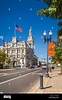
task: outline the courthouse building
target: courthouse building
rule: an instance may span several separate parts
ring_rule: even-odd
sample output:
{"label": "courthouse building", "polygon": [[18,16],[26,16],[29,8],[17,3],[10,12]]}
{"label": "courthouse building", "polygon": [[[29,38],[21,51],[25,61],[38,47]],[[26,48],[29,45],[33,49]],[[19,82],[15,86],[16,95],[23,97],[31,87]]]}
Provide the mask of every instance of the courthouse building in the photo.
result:
{"label": "courthouse building", "polygon": [[32,34],[32,30],[30,27],[29,33],[29,37],[28,35],[27,41],[18,41],[18,38],[16,37],[12,37],[12,41],[10,42],[5,42],[5,44],[3,48],[4,52],[8,54],[7,55],[11,60],[11,65],[15,66],[16,65],[21,65],[21,67],[28,67],[31,63],[33,65],[37,65],[38,63],[38,58],[34,53],[34,40]]}

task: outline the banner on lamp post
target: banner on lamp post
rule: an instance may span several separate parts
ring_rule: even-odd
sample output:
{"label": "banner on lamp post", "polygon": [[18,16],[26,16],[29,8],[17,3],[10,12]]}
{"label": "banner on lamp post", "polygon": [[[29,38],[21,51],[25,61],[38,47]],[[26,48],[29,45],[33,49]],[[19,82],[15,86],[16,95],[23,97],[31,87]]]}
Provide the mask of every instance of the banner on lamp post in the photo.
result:
{"label": "banner on lamp post", "polygon": [[48,45],[48,56],[54,56],[55,52],[54,51],[55,45],[56,44],[52,43]]}

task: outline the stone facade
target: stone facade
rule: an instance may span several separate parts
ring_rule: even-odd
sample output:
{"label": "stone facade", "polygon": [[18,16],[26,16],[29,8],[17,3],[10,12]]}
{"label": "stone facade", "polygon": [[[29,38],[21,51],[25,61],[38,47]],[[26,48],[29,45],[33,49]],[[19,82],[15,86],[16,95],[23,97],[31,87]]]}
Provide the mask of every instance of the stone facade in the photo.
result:
{"label": "stone facade", "polygon": [[10,42],[5,42],[3,49],[6,54],[7,52],[7,56],[11,59],[11,65],[15,66],[16,65],[21,65],[21,67],[28,67],[30,65],[30,61],[32,65],[37,65],[38,63],[38,58],[35,54],[34,56],[34,40],[32,36],[32,28],[30,28],[29,33],[29,35],[27,41],[18,41],[18,38],[16,37],[12,37],[12,41]]}

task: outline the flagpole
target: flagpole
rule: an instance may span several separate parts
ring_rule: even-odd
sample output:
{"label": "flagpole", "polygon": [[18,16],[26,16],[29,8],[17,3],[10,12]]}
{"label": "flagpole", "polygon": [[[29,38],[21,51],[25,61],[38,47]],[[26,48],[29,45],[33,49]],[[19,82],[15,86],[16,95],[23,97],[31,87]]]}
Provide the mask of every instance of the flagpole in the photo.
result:
{"label": "flagpole", "polygon": [[15,27],[14,30],[14,37],[16,37],[16,24],[13,26]]}

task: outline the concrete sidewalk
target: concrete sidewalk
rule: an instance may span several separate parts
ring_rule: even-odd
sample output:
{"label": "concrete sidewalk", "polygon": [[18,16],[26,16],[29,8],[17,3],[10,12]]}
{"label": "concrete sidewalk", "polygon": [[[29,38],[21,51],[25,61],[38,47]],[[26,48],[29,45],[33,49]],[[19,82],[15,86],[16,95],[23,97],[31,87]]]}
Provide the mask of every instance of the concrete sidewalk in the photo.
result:
{"label": "concrete sidewalk", "polygon": [[27,93],[29,94],[34,94],[32,93],[39,94],[47,94],[54,93],[58,94],[56,93],[61,94],[62,92],[62,75],[59,74],[61,70],[60,67],[56,67],[58,68],[52,69],[52,72],[49,72],[49,76],[51,77],[47,77],[43,76],[43,89],[40,89],[40,78],[37,84]]}

